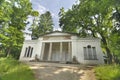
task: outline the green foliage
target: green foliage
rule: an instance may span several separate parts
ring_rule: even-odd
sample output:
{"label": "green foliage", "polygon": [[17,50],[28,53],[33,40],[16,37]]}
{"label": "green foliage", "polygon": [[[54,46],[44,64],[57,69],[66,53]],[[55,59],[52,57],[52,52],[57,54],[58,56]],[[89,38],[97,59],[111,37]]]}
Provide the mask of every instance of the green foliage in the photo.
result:
{"label": "green foliage", "polygon": [[120,58],[120,31],[119,30],[115,30],[114,33],[113,31],[109,38],[109,45],[110,43],[109,47],[111,48],[111,50],[114,54],[119,56]]}
{"label": "green foliage", "polygon": [[34,77],[32,72],[28,67],[28,66],[17,61],[11,58],[1,58],[0,61],[1,65],[0,63],[0,74],[1,80],[34,80]]}
{"label": "green foliage", "polygon": [[39,16],[39,12],[37,11],[32,11],[31,15],[34,17],[38,17]]}
{"label": "green foliage", "polygon": [[39,19],[37,20],[36,16],[33,21],[33,23],[31,27],[32,33],[32,39],[36,39],[40,37],[39,36],[42,34],[46,34],[45,33],[53,31],[53,22],[51,14],[48,10],[46,13],[40,15]]}
{"label": "green foliage", "polygon": [[[120,10],[120,6],[118,5],[116,4],[118,4],[116,0],[111,0],[113,1],[107,0],[80,0],[80,3],[76,4],[73,5],[72,9],[69,9],[69,10],[65,12],[63,8],[61,10],[59,15],[60,17],[60,25],[63,31],[68,32],[74,32],[79,33],[81,37],[86,37],[88,35],[92,35],[93,37],[97,37],[101,39],[102,48],[104,49],[104,53],[106,54],[109,59],[109,63],[113,62],[112,61],[112,53],[115,52],[110,49],[111,48],[116,46],[114,45],[113,47],[112,43],[116,43],[115,40],[112,40],[112,36],[114,36],[114,39],[118,39],[117,38],[119,35],[116,36],[112,35],[114,30],[114,33],[116,29],[117,33],[119,29],[120,31],[120,28],[118,26],[114,26],[114,22],[115,23],[119,20],[115,18],[113,20],[113,17],[115,17],[119,18],[120,14],[118,16],[118,14]],[[113,12],[117,12],[117,16],[113,16]],[[111,38],[111,42],[110,41]]]}
{"label": "green foliage", "polygon": [[0,58],[3,57],[5,57],[4,51],[1,50],[0,53]]}
{"label": "green foliage", "polygon": [[105,66],[100,66],[95,68],[95,73],[97,77],[97,80],[120,80],[120,65],[103,65]]}
{"label": "green foliage", "polygon": [[23,32],[22,32],[25,28],[27,24],[27,20],[29,15],[32,15],[32,5],[29,0],[2,0],[0,4],[0,43],[1,49],[3,49],[8,56],[12,54],[12,55],[15,54],[19,54],[21,49],[24,38],[23,36]]}

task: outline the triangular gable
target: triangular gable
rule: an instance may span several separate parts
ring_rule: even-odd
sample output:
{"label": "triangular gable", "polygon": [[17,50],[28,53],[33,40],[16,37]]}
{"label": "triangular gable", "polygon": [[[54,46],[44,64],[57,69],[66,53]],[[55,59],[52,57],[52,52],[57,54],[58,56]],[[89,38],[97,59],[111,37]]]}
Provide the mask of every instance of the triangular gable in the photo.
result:
{"label": "triangular gable", "polygon": [[77,34],[75,33],[71,33],[58,31],[54,31],[54,32],[47,33],[43,35],[41,35],[41,37],[44,36],[69,36],[76,35],[77,37]]}

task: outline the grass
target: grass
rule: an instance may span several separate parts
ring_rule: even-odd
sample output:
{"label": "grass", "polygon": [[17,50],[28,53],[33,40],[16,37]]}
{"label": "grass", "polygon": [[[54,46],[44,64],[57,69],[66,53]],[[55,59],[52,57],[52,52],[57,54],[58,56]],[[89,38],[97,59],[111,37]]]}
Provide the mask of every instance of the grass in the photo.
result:
{"label": "grass", "polygon": [[106,65],[102,66],[99,66],[95,68],[95,72],[97,77],[97,80],[120,80],[120,65]]}
{"label": "grass", "polygon": [[29,68],[28,66],[17,61],[11,58],[1,58],[0,61],[0,80],[35,80],[34,77],[33,73]]}

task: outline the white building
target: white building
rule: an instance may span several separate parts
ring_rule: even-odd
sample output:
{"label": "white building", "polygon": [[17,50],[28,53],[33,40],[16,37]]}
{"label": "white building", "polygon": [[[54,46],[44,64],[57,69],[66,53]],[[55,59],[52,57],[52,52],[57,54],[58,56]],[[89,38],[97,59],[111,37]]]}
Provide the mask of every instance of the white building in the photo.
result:
{"label": "white building", "polygon": [[33,33],[23,31],[24,35],[24,39],[27,40],[31,40],[31,34]]}
{"label": "white building", "polygon": [[40,61],[50,61],[67,62],[74,62],[74,59],[78,62],[82,64],[102,64],[104,63],[103,59],[103,55],[100,45],[100,39],[91,37],[83,38],[78,37],[77,34],[69,33],[65,33],[57,31],[53,31],[55,32],[48,33],[40,36],[41,37],[37,40],[25,40],[23,46],[20,57],[21,62],[22,61],[26,60],[24,61],[34,60],[36,55],[38,56],[36,57],[38,57]]}

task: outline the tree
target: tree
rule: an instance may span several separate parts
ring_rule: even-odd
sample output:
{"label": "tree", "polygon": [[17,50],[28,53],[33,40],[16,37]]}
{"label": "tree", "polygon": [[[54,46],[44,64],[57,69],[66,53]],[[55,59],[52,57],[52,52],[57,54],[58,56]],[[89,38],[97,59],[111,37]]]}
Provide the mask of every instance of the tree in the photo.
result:
{"label": "tree", "polygon": [[111,18],[113,19],[113,23],[114,27],[112,31],[111,30],[111,34],[109,38],[109,46],[112,52],[113,52],[113,56],[114,60],[116,63],[120,63],[119,59],[120,61],[120,48],[119,50],[120,44],[120,12],[118,11],[120,11],[118,7],[116,5],[115,10]]}
{"label": "tree", "polygon": [[113,19],[110,18],[113,16],[113,12],[116,11],[116,7],[118,8],[120,7],[117,2],[117,0],[111,0],[113,1],[107,0],[80,0],[80,3],[78,4],[73,5],[72,9],[70,9],[66,12],[64,12],[64,15],[60,15],[60,25],[63,30],[63,31],[67,31],[79,33],[81,37],[82,36],[85,36],[89,34],[94,35],[92,36],[101,38],[102,47],[105,54],[107,54],[109,64],[110,63],[112,63],[112,53],[113,53],[110,49],[109,44],[110,46],[109,39],[112,36],[109,36],[113,33],[112,32],[116,26],[113,26]]}
{"label": "tree", "polygon": [[[38,21],[36,17],[36,20],[35,17],[33,23],[32,28],[32,38],[35,39],[40,38],[38,37],[42,34],[46,34],[45,33],[53,31],[53,22],[51,14],[48,10],[46,13],[45,11],[45,13],[40,15],[39,19]],[[36,24],[37,23],[39,24]]]}
{"label": "tree", "polygon": [[120,59],[120,48],[119,50],[120,46],[120,30],[116,30],[118,29],[114,30],[113,30],[111,35],[110,35],[108,43],[109,43],[109,47],[111,51],[113,54],[113,58],[115,63],[120,63],[119,61]]}
{"label": "tree", "polygon": [[[9,0],[11,1],[7,0],[2,0],[0,4],[0,26],[1,24],[0,29],[0,42],[2,47],[4,47],[4,50],[6,54],[7,55],[9,56],[10,54],[14,54],[14,55],[19,53],[22,46],[23,40],[24,40],[23,33],[22,31],[24,30],[27,24],[26,20],[28,19],[28,15],[31,15],[32,9],[32,5],[29,0]],[[16,53],[14,52],[17,51]]]}

